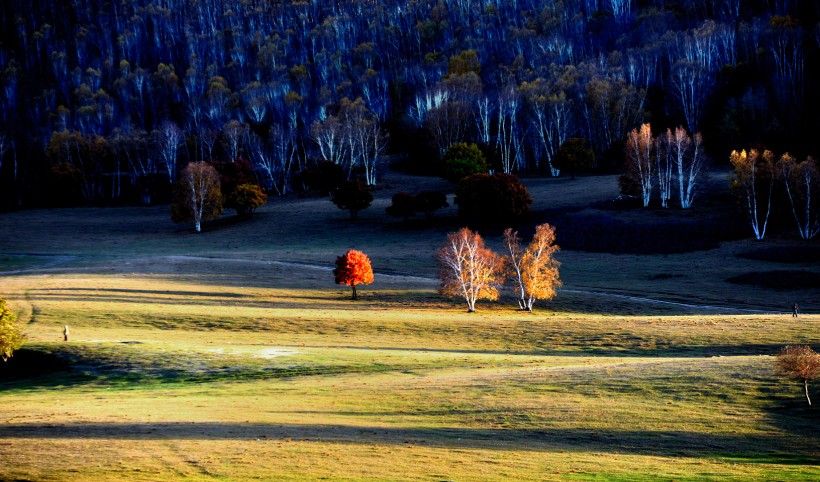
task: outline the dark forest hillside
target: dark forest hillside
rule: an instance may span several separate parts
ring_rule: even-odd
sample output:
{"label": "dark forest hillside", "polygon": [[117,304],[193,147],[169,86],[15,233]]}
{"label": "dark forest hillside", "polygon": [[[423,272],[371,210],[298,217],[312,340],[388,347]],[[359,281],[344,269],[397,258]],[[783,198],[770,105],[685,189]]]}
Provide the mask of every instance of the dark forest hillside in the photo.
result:
{"label": "dark forest hillside", "polygon": [[375,184],[387,153],[399,154],[404,167],[418,172],[433,169],[438,155],[455,142],[469,141],[489,147],[497,170],[551,174],[557,148],[570,137],[584,137],[595,152],[599,170],[618,167],[625,133],[646,121],[658,130],[680,125],[703,133],[705,145],[717,162],[725,162],[731,149],[760,145],[799,156],[820,155],[817,84],[820,4],[812,0],[702,0],[680,1],[587,0],[573,1],[521,0],[364,1],[182,0],[5,0],[0,7],[0,74],[0,204],[5,207],[136,202],[147,196],[160,200],[179,169],[191,160],[228,161],[245,157],[269,192],[284,194],[295,188],[294,174],[322,160],[342,165],[349,176],[362,175],[368,184]]}

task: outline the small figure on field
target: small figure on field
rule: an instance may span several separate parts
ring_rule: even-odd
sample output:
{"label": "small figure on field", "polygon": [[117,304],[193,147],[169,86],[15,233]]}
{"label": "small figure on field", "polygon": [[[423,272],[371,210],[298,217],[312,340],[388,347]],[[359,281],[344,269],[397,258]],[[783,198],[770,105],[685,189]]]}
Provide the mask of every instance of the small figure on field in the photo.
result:
{"label": "small figure on field", "polygon": [[365,253],[355,250],[349,250],[345,255],[337,257],[336,263],[336,267],[333,271],[336,283],[347,285],[352,287],[352,299],[356,301],[357,297],[356,284],[369,284],[373,282],[374,276],[369,258]]}
{"label": "small figure on field", "polygon": [[69,331],[69,327],[68,325],[64,325],[63,336],[64,334],[64,341],[68,341]]}
{"label": "small figure on field", "polygon": [[797,303],[794,303],[793,307],[792,316],[797,318],[798,314],[799,307]]}

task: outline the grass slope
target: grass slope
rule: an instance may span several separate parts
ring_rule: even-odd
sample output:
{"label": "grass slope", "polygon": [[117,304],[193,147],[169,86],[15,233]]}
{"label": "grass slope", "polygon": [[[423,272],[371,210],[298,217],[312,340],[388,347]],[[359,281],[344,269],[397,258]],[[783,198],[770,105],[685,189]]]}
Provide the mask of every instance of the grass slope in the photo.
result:
{"label": "grass slope", "polygon": [[[791,316],[737,311],[729,308],[773,309],[800,295],[810,312],[815,292],[778,292],[725,282],[731,274],[792,268],[769,260],[739,260],[733,254],[750,251],[752,244],[740,241],[709,252],[649,256],[562,252],[562,275],[571,288],[532,314],[516,312],[508,295],[499,304],[480,303],[476,314],[467,314],[461,303],[436,296],[432,253],[454,221],[452,209],[438,225],[426,229],[406,227],[365,210],[360,224],[352,224],[325,199],[295,199],[269,205],[250,224],[225,225],[200,237],[169,225],[165,208],[43,211],[3,214],[2,223],[24,236],[0,232],[0,291],[20,317],[30,341],[0,373],[0,480],[312,480],[326,478],[337,480],[818,480],[820,449],[816,441],[817,410],[805,407],[800,384],[782,380],[774,371],[772,355],[787,343],[820,344],[820,315]],[[348,288],[334,286],[328,267],[348,247],[363,248],[374,260],[378,281],[361,289],[361,301],[351,302]],[[545,206],[576,190],[593,200],[599,178],[570,183],[535,182]],[[718,310],[644,302],[635,295],[690,304],[718,304]],[[71,325],[71,341],[62,342],[62,325]]]}

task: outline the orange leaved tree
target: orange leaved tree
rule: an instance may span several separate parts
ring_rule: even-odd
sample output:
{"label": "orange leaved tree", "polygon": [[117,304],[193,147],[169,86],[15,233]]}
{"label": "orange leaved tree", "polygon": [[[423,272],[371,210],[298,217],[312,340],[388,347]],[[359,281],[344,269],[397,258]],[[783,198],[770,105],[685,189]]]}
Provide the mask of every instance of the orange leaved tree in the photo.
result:
{"label": "orange leaved tree", "polygon": [[519,296],[519,309],[532,312],[534,301],[539,300],[548,300],[556,296],[556,289],[562,285],[559,276],[558,268],[560,264],[553,256],[560,249],[555,243],[555,232],[552,226],[546,223],[536,227],[536,231],[530,244],[524,251],[521,247],[518,233],[510,228],[504,232],[503,242],[508,251],[507,258],[508,271],[516,283]]}
{"label": "orange leaved tree", "polygon": [[494,300],[498,299],[498,287],[502,280],[503,259],[484,246],[484,242],[480,235],[467,228],[463,228],[457,232],[448,234],[446,245],[438,251],[437,256],[440,269],[440,293],[449,296],[464,296],[469,312],[475,312],[475,304],[478,299],[485,299]]}
{"label": "orange leaved tree", "polygon": [[333,271],[336,283],[347,285],[352,287],[352,299],[357,300],[357,294],[356,286],[359,284],[371,284],[374,280],[374,276],[369,257],[363,252],[356,250],[350,250],[342,256],[337,257],[336,262],[336,267]]}

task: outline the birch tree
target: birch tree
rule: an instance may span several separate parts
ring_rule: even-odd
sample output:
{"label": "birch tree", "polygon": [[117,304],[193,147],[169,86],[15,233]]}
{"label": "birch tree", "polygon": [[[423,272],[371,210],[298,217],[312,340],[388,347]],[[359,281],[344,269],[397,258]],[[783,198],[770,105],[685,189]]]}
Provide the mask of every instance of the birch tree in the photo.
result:
{"label": "birch tree", "polygon": [[673,135],[669,128],[665,133],[658,135],[654,142],[654,157],[658,180],[659,192],[662,207],[667,209],[669,200],[671,196],[673,176],[673,162],[672,157]]}
{"label": "birch tree", "polygon": [[446,245],[439,250],[437,255],[440,271],[440,281],[439,292],[444,295],[455,297],[463,296],[467,304],[468,312],[475,312],[475,302],[480,299],[497,300],[499,295],[498,288],[502,280],[502,258],[485,247],[484,242],[480,235],[467,228],[463,228],[457,232],[448,234]]}
{"label": "birch tree", "polygon": [[677,170],[678,189],[681,208],[690,209],[697,193],[697,188],[702,176],[702,172],[707,162],[703,152],[701,132],[696,132],[691,138],[683,127],[678,127],[671,138],[673,155],[673,160]]}
{"label": "birch tree", "polygon": [[504,232],[503,243],[507,251],[506,261],[505,265],[517,287],[519,309],[532,312],[535,300],[548,300],[556,296],[556,289],[562,285],[559,276],[558,268],[560,264],[553,256],[560,249],[555,243],[555,232],[552,226],[546,223],[536,227],[536,231],[531,242],[527,248],[523,250],[520,246],[520,239],[517,232],[509,228]]}
{"label": "birch tree", "polygon": [[628,133],[625,149],[627,164],[627,168],[633,170],[640,183],[643,206],[647,207],[650,201],[653,189],[653,172],[652,151],[653,141],[650,124],[646,123],[641,126],[640,130],[636,128]]}
{"label": "birch tree", "polygon": [[771,208],[772,193],[774,186],[774,175],[773,152],[766,150],[762,152],[752,148],[748,153],[744,150],[740,152],[734,151],[730,154],[730,161],[734,169],[731,184],[732,189],[736,192],[745,208],[752,229],[757,240],[764,239]]}
{"label": "birch tree", "polygon": [[797,162],[795,158],[786,153],[778,160],[776,167],[779,177],[784,183],[792,212],[800,235],[802,239],[813,239],[820,231],[820,169],[816,160],[811,157],[802,162]]}
{"label": "birch tree", "polygon": [[511,87],[500,94],[498,105],[496,145],[500,153],[502,169],[505,174],[510,174],[520,166],[517,165],[518,153],[518,148],[517,136],[519,135],[517,121],[517,117],[520,105],[520,100],[518,95]]}
{"label": "birch tree", "polygon": [[222,213],[222,199],[219,175],[211,165],[205,162],[192,162],[182,171],[172,206],[172,219],[175,223],[193,221],[197,233],[201,233],[201,226],[204,221],[214,219]]}
{"label": "birch tree", "polygon": [[153,132],[154,143],[161,158],[164,164],[169,177],[169,182],[173,183],[176,179],[177,165],[179,150],[184,143],[185,136],[183,131],[174,123],[170,121],[164,121],[160,127]]}

